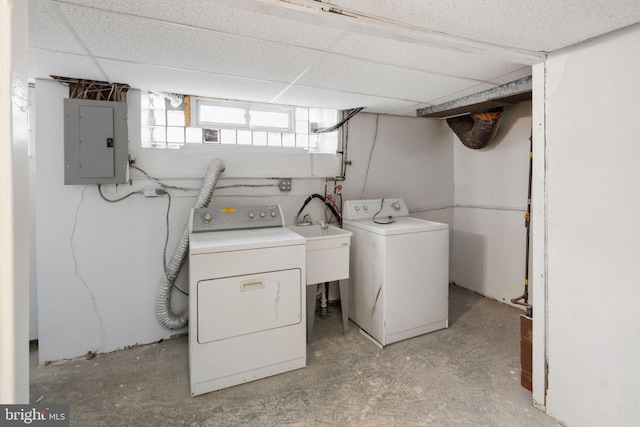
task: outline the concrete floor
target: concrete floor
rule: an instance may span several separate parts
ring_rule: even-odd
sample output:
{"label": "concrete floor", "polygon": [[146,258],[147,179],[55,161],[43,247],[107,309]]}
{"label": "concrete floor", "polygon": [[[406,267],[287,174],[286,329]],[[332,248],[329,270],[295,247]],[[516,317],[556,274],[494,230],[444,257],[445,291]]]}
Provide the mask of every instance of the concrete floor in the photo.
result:
{"label": "concrete floor", "polygon": [[352,322],[347,336],[342,335],[341,318],[338,306],[324,319],[316,318],[313,340],[307,347],[308,365],[303,369],[192,398],[189,394],[187,337],[183,337],[97,356],[92,359],[83,358],[37,366],[37,351],[32,351],[31,402],[70,404],[71,425],[84,426],[366,426],[558,426],[556,422],[532,406],[530,393],[519,385],[519,310],[478,295],[453,285],[450,289],[450,328],[391,345],[381,350],[363,336]]}

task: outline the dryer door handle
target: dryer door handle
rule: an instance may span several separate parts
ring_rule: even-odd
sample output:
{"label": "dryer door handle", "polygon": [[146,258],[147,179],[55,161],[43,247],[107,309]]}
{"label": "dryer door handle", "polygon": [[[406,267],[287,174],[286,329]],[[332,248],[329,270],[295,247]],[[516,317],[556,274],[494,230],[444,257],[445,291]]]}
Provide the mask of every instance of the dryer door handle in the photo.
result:
{"label": "dryer door handle", "polygon": [[255,290],[260,289],[264,289],[265,285],[263,280],[249,280],[251,281],[246,281],[241,283],[241,290],[242,292]]}

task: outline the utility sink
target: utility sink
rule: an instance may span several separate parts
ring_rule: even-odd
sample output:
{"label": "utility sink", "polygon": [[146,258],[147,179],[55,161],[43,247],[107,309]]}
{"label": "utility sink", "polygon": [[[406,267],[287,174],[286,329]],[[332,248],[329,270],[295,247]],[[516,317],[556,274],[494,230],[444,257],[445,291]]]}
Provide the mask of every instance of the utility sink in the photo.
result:
{"label": "utility sink", "polygon": [[304,225],[291,227],[289,228],[306,239],[307,266],[307,285],[345,279],[349,278],[349,253],[350,241],[352,232],[330,225],[325,230],[319,225]]}
{"label": "utility sink", "polygon": [[349,292],[348,288],[350,243],[352,232],[331,225],[323,229],[320,225],[302,225],[289,228],[306,239],[306,284],[313,287],[306,291],[307,342],[311,341],[316,303],[316,297],[315,284],[334,281],[339,281],[341,306],[343,325],[343,332],[346,336],[348,329],[348,303]]}

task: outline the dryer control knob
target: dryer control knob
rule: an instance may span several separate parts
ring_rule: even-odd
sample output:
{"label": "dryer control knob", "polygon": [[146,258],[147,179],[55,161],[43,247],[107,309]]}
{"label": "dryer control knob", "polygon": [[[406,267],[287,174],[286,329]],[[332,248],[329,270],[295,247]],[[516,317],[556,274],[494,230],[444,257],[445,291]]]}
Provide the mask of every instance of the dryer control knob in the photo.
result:
{"label": "dryer control knob", "polygon": [[202,219],[203,223],[208,224],[209,224],[214,221],[214,216],[210,213],[205,213],[202,217]]}
{"label": "dryer control knob", "polygon": [[276,217],[276,211],[271,211],[271,217]]}
{"label": "dryer control knob", "polygon": [[355,211],[359,211],[360,209],[360,207],[356,205],[355,208],[354,206]]}
{"label": "dryer control knob", "polygon": [[395,202],[391,204],[392,208],[396,211],[398,211],[402,208],[401,207],[399,202]]}
{"label": "dryer control knob", "polygon": [[250,211],[248,215],[249,217],[249,218],[253,219],[255,217],[255,213],[252,211]]}
{"label": "dryer control knob", "polygon": [[260,217],[263,218],[266,216],[266,213],[263,211],[260,212]]}
{"label": "dryer control knob", "polygon": [[363,208],[364,211],[368,211],[368,206],[366,205],[364,205]]}

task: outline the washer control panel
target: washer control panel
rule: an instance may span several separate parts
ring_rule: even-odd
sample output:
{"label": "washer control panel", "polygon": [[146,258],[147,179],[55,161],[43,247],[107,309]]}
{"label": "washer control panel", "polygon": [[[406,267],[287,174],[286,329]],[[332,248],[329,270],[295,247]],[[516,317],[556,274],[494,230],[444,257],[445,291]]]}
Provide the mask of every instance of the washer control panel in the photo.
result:
{"label": "washer control panel", "polygon": [[372,219],[376,214],[378,218],[399,217],[405,217],[409,216],[408,210],[403,200],[399,198],[387,198],[383,199],[359,200],[349,200],[344,203],[343,212],[343,220],[365,220]]}
{"label": "washer control panel", "polygon": [[267,205],[265,206],[237,207],[218,207],[196,208],[192,209],[190,219],[190,233],[223,231],[264,228],[284,227],[284,219],[281,209],[279,205]]}

